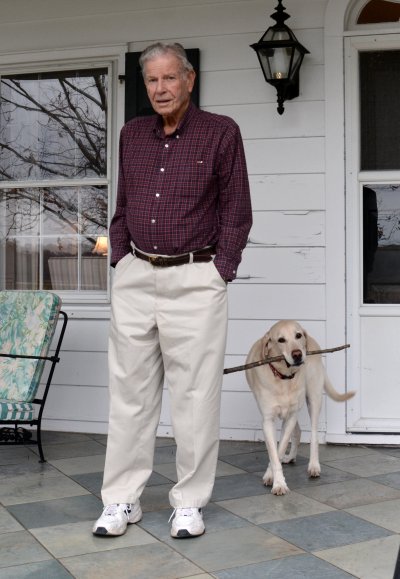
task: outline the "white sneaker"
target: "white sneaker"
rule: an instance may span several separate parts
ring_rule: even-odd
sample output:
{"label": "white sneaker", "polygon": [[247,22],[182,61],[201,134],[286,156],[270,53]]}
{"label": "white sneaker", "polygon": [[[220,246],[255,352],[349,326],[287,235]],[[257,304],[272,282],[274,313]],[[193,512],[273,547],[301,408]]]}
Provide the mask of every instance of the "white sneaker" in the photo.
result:
{"label": "white sneaker", "polygon": [[127,525],[140,521],[142,517],[142,511],[138,500],[135,504],[127,504],[123,503],[117,504],[111,504],[104,507],[102,514],[93,527],[93,534],[98,535],[108,535],[117,536],[126,533]]}
{"label": "white sneaker", "polygon": [[173,517],[171,532],[171,536],[175,538],[185,538],[198,536],[204,534],[205,530],[201,508],[176,508],[171,517]]}

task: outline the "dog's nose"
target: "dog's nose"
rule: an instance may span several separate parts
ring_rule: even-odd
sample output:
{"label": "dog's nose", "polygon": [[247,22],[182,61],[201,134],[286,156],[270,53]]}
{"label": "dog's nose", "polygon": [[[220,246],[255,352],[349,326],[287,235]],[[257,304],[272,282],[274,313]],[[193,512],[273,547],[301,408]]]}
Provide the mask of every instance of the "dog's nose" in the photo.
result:
{"label": "dog's nose", "polygon": [[302,363],[302,354],[301,350],[297,349],[292,351],[292,357],[295,364],[299,364]]}

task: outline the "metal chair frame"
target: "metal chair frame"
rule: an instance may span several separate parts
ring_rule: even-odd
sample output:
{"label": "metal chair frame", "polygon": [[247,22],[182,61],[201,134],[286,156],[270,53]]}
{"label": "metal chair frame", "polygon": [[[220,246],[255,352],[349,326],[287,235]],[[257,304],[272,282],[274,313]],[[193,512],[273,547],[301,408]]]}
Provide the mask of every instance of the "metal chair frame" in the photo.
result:
{"label": "metal chair frame", "polygon": [[[49,372],[43,393],[42,398],[34,398],[31,403],[39,406],[37,418],[30,420],[12,420],[14,419],[4,420],[0,419],[0,445],[17,445],[36,444],[38,447],[40,458],[39,462],[42,463],[46,462],[43,452],[41,436],[41,422],[45,404],[55,369],[56,365],[60,360],[59,355],[65,332],[68,320],[67,313],[60,309],[59,314],[63,316],[62,326],[56,347],[54,355],[50,356],[33,356],[13,354],[0,354],[0,357],[15,358],[25,358],[43,360],[51,363]],[[36,426],[36,439],[31,439],[32,434],[30,430],[23,427],[26,426]],[[14,428],[9,428],[11,424]]]}

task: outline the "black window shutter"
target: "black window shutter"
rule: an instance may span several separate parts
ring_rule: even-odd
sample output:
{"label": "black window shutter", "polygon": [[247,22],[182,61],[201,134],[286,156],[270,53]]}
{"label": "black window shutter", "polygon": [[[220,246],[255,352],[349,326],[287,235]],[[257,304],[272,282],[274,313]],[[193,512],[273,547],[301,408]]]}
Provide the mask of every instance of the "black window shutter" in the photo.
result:
{"label": "black window shutter", "polygon": [[[139,59],[141,52],[130,52],[125,54],[125,122],[137,116],[143,116],[155,114],[148,99],[139,64]],[[200,72],[200,49],[187,49],[186,52],[188,59],[193,66],[196,73],[196,79],[194,88],[192,94],[192,100],[196,106],[199,106]]]}

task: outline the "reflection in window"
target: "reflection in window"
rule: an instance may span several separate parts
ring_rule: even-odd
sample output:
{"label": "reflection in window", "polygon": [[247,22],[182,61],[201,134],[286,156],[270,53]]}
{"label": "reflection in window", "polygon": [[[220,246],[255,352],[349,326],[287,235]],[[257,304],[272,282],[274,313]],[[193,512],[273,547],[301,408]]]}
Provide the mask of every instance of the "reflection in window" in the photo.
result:
{"label": "reflection in window", "polygon": [[364,270],[363,274],[364,298],[364,303],[389,304],[400,304],[400,184],[386,185],[364,185],[363,190],[363,260]]}
{"label": "reflection in window", "polygon": [[107,112],[108,68],[88,69],[5,76],[0,77],[0,289],[50,289],[77,292],[85,291],[104,292],[107,288],[107,250],[96,251],[97,238],[107,236],[109,185],[107,161]]}
{"label": "reflection in window", "polygon": [[393,97],[400,90],[400,50],[383,50],[379,51],[363,51],[359,53],[360,73],[360,112],[361,134],[361,170],[400,170],[400,142],[399,138],[400,112],[397,99]]}
{"label": "reflection in window", "polygon": [[107,187],[61,187],[37,189],[14,189],[0,191],[0,215],[5,215],[5,289],[25,289],[84,290],[99,291],[107,288],[107,246],[103,244],[98,251],[98,240],[106,236],[107,210]]}

